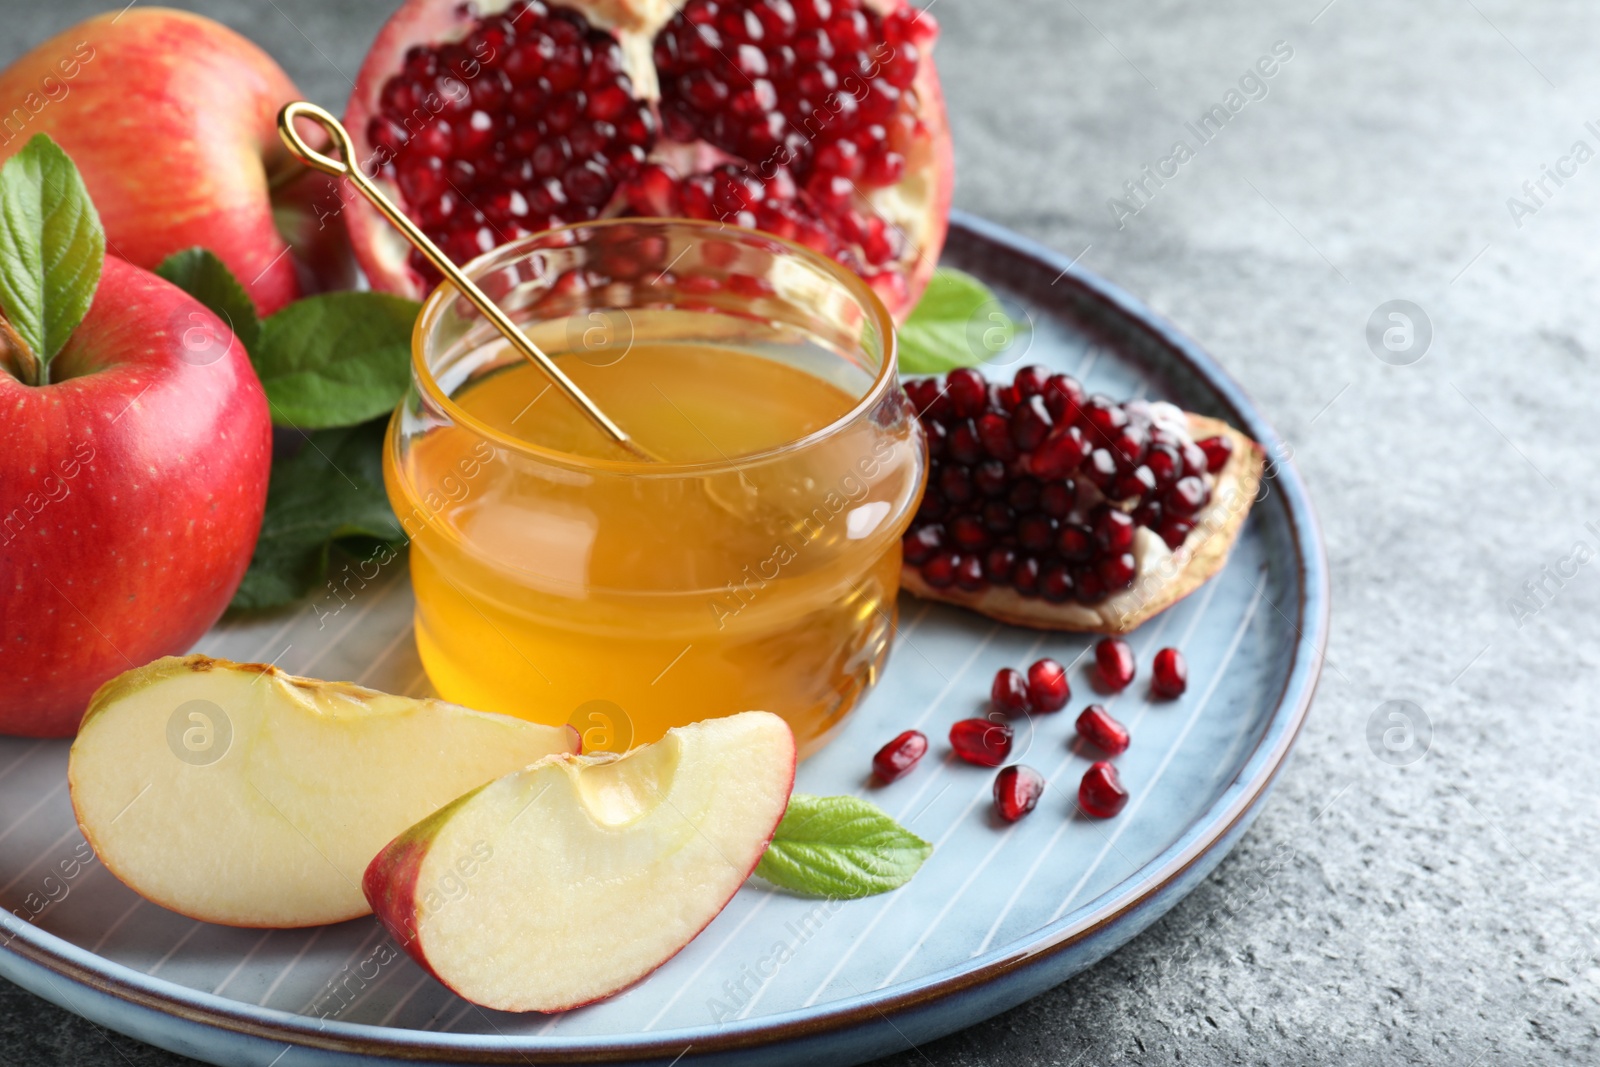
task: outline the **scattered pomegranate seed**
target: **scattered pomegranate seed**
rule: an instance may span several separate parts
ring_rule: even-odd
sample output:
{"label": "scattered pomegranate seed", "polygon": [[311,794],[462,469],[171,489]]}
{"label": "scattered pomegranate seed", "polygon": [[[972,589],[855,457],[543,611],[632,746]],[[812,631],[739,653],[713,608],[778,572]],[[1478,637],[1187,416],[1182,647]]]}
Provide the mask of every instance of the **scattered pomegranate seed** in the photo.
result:
{"label": "scattered pomegranate seed", "polygon": [[1005,822],[1016,822],[1035,808],[1045,787],[1043,775],[1029,767],[1019,764],[1006,767],[997,774],[994,784],[994,796],[996,811]]}
{"label": "scattered pomegranate seed", "polygon": [[985,719],[974,718],[959,721],[952,725],[949,736],[950,743],[958,756],[968,762],[983,766],[994,767],[1004,763],[1012,748],[1013,732],[1010,726]]}
{"label": "scattered pomegranate seed", "polygon": [[1187,681],[1187,664],[1181,652],[1173,648],[1163,648],[1155,655],[1152,673],[1152,690],[1156,695],[1169,699],[1173,699],[1182,695],[1186,689]]}
{"label": "scattered pomegranate seed", "polygon": [[1030,701],[1036,710],[1044,712],[1055,712],[1065,706],[1071,695],[1070,685],[1064,668],[1056,659],[1042,658],[1028,668],[1027,689]]}
{"label": "scattered pomegranate seed", "polygon": [[1119,755],[1129,747],[1130,737],[1125,727],[1108,713],[1102,705],[1090,704],[1075,721],[1078,734],[1108,755]]}
{"label": "scattered pomegranate seed", "polygon": [[991,687],[991,700],[996,710],[1008,715],[1024,714],[1032,710],[1029,685],[1020,672],[1012,668],[1003,668],[997,672]]}
{"label": "scattered pomegranate seed", "polygon": [[1095,657],[1100,676],[1106,687],[1114,691],[1120,691],[1130,684],[1136,674],[1136,665],[1132,650],[1128,643],[1118,638],[1104,638],[1095,645]]}
{"label": "scattered pomegranate seed", "polygon": [[874,756],[872,762],[874,773],[879,780],[885,784],[893,782],[909,773],[922,758],[928,747],[927,737],[919,731],[907,730],[882,747]]}
{"label": "scattered pomegranate seed", "polygon": [[1080,784],[1079,793],[1079,804],[1085,814],[1095,818],[1110,818],[1119,813],[1126,805],[1129,795],[1122,784],[1114,766],[1106,761],[1096,761],[1086,772]]}

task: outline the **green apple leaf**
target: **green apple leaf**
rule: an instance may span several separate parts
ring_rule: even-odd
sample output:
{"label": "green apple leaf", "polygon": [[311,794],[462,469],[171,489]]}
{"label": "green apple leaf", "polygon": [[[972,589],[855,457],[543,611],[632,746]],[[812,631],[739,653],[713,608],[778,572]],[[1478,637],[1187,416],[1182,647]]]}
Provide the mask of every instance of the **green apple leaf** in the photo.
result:
{"label": "green apple leaf", "polygon": [[775,885],[805,895],[849,900],[890,891],[908,882],[932,853],[933,845],[905,829],[874,805],[850,796],[820,797],[796,793],[754,874]]}
{"label": "green apple leaf", "polygon": [[935,374],[992,360],[1014,344],[1020,329],[1025,328],[1010,317],[988,286],[967,273],[950,268],[938,268],[911,316],[898,328],[900,372],[908,374]]}
{"label": "green apple leaf", "polygon": [[250,347],[254,365],[266,391],[275,424],[308,430],[353,425],[393,410],[410,384],[411,333],[421,305],[402,297],[372,292],[337,292],[300,299],[264,321],[258,345]]}
{"label": "green apple leaf", "polygon": [[48,380],[48,363],[61,349],[91,306],[103,265],[106,239],[101,221],[73,161],[49,136],[38,133],[0,168],[0,304],[20,339],[30,347],[39,364],[39,385]]}
{"label": "green apple leaf", "polygon": [[247,352],[254,352],[262,328],[254,305],[244,288],[223,261],[210,250],[197,246],[168,255],[156,269],[156,274],[187,292],[226,323]]}
{"label": "green apple leaf", "polygon": [[263,524],[250,566],[230,606],[240,609],[257,610],[282,606],[302,597],[325,578],[331,545],[342,542],[348,546],[381,542],[399,546],[406,539],[385,495],[381,455],[387,419],[378,419],[356,426],[308,433],[299,452],[273,463]]}

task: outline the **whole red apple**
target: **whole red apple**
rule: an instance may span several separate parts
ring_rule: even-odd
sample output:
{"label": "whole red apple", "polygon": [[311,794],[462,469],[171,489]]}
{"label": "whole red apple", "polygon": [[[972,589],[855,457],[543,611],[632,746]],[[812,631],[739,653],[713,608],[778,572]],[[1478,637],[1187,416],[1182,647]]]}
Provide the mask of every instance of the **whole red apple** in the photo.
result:
{"label": "whole red apple", "polygon": [[31,385],[0,369],[0,420],[7,444],[0,452],[0,679],[0,733],[68,737],[76,731],[91,693],[113,675],[192,646],[225,609],[250,560],[263,514],[271,457],[271,428],[265,395],[244,350],[224,324],[184,291],[108,254],[90,310],[49,366],[49,384]]}
{"label": "whole red apple", "polygon": [[48,133],[75,161],[106,228],[108,253],[153,270],[169,253],[200,244],[214,251],[243,283],[263,316],[307,292],[350,285],[352,267],[333,183],[289,158],[274,128],[278,109],[302,95],[273,59],[247,39],[215,21],[177,10],[135,7],[89,19],[39,45],[0,74],[0,161],[16,152],[36,133]]}

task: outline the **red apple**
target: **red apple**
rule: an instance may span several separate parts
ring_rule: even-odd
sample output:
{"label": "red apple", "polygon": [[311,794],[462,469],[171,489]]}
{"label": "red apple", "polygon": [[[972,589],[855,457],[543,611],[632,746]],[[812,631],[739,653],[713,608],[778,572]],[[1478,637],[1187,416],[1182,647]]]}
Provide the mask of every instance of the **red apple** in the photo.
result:
{"label": "red apple", "polygon": [[30,385],[0,368],[0,421],[6,428],[6,447],[0,450],[0,702],[0,733],[68,737],[76,731],[91,693],[108,678],[164,655],[186,651],[223,612],[249,563],[263,514],[271,454],[271,428],[265,395],[242,347],[218,319],[179,288],[108,254],[91,309],[50,365],[48,385]]}
{"label": "red apple", "polygon": [[137,6],[87,20],[36,47],[0,75],[0,161],[18,151],[35,133],[46,132],[75,160],[106,229],[108,252],[150,270],[174,251],[201,244],[215,252],[245,286],[263,316],[308,291],[349,285],[352,269],[333,181],[292,161],[276,133],[275,118],[283,103],[302,97],[287,75],[256,45],[219,23],[186,12]]}

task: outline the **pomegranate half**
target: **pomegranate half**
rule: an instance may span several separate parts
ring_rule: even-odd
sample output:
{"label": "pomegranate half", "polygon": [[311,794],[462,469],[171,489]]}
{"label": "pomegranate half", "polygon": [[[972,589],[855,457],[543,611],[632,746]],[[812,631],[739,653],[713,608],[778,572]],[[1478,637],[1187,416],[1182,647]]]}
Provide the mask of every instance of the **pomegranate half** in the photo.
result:
{"label": "pomegranate half", "polygon": [[[940,86],[931,56],[937,26],[904,0],[582,0],[463,3],[458,0],[408,0],[383,27],[363,65],[345,116],[362,164],[457,264],[530,232],[601,217],[637,215],[714,219],[774,233],[830,256],[865,277],[899,321],[910,313],[932,273],[944,240],[952,186],[952,157]],[[357,257],[375,289],[419,296],[438,279],[365,202],[351,201],[344,212]]]}

